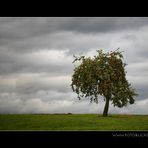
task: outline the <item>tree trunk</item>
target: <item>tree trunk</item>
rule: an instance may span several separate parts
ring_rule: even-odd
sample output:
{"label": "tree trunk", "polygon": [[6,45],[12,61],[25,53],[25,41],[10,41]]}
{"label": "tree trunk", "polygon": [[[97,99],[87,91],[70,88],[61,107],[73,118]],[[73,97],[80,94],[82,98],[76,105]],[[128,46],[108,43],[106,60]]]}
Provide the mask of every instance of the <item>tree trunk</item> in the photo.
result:
{"label": "tree trunk", "polygon": [[108,97],[106,97],[105,108],[104,106],[103,116],[106,117],[108,115],[109,103],[110,98]]}

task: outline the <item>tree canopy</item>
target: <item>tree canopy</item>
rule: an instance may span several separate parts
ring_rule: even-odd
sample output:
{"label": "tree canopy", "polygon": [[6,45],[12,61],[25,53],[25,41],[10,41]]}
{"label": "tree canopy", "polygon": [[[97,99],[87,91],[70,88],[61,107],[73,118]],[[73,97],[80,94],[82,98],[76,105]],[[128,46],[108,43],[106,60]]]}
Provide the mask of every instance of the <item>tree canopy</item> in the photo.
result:
{"label": "tree canopy", "polygon": [[109,101],[111,101],[113,105],[122,108],[120,107],[126,106],[129,102],[129,104],[133,104],[135,100],[134,100],[133,96],[137,95],[135,91],[132,87],[130,83],[126,80],[126,73],[125,68],[126,64],[124,63],[123,62],[123,58],[122,51],[121,53],[118,49],[113,52],[108,53],[110,52],[105,53],[104,54],[102,50],[97,50],[97,54],[93,58],[89,57],[82,56],[78,57],[74,56],[75,58],[73,62],[80,61],[80,64],[74,68],[74,72],[72,76],[72,81],[71,86],[73,91],[77,93],[79,99],[81,99],[84,97],[90,98],[90,101],[93,102],[98,103],[98,96],[100,95],[104,97],[106,101],[106,112],[104,108],[104,116],[107,116]]}

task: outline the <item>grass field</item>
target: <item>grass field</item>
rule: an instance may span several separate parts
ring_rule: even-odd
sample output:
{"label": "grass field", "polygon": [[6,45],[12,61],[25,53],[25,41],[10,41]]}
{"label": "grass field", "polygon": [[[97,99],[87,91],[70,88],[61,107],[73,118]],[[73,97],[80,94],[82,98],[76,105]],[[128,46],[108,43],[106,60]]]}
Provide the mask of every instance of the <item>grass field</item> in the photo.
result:
{"label": "grass field", "polygon": [[0,115],[0,130],[148,130],[148,115],[110,115],[107,117],[102,117],[102,115],[92,114],[21,114],[17,115],[16,114],[12,115]]}

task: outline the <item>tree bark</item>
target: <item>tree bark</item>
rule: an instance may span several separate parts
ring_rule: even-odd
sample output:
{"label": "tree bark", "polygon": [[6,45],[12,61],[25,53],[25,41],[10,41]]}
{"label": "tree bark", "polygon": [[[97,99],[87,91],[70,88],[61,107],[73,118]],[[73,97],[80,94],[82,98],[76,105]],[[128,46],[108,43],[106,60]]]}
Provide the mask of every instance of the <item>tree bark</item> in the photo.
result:
{"label": "tree bark", "polygon": [[109,103],[110,97],[106,97],[105,107],[104,108],[103,115],[104,117],[108,116]]}

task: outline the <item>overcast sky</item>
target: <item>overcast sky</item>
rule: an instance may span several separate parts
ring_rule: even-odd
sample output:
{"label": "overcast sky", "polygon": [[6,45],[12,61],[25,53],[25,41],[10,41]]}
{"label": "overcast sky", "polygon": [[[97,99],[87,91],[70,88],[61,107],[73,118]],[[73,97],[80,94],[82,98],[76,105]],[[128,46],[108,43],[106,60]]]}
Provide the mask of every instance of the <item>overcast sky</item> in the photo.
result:
{"label": "overcast sky", "polygon": [[148,17],[141,18],[133,17],[89,17],[91,18],[83,17],[60,17],[47,17],[40,18],[36,17],[23,17],[21,18],[17,17],[7,18],[1,17],[0,20],[0,113],[69,113],[67,112],[76,113],[103,113],[104,103],[101,97],[99,103],[100,104],[91,104],[87,97],[79,101],[76,94],[72,92],[70,87],[71,81],[71,76],[73,72],[74,65],[72,64],[73,58],[73,54],[78,55],[83,55],[92,56],[96,54],[96,50],[102,49],[106,52],[120,48],[124,53],[124,62],[128,64],[126,67],[127,74],[127,78],[134,88],[136,89],[139,96],[135,98],[136,100],[135,104],[120,109],[111,105],[110,104],[109,113],[138,114],[148,114],[148,54]]}

